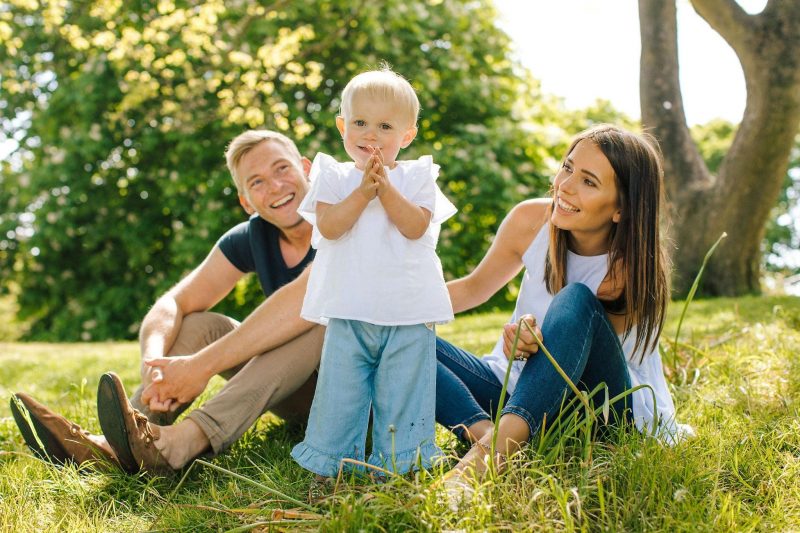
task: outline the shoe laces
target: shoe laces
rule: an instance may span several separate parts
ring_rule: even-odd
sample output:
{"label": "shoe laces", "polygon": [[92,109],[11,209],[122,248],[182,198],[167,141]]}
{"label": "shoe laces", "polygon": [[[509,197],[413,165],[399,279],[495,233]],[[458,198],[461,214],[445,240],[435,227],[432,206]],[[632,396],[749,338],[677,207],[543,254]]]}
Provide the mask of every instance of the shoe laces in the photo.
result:
{"label": "shoe laces", "polygon": [[154,439],[151,426],[149,421],[147,417],[136,409],[133,410],[134,420],[138,429],[144,434],[145,438],[145,442],[148,444],[152,443]]}
{"label": "shoe laces", "polygon": [[70,433],[75,436],[82,435],[88,438],[90,432],[86,429],[82,428],[79,424],[73,422],[70,426]]}

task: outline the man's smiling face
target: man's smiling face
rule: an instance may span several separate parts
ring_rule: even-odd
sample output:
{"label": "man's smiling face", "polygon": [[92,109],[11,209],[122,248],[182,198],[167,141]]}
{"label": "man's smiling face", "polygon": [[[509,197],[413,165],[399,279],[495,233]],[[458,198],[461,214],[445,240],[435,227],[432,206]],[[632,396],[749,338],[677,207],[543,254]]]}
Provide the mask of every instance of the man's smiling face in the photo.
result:
{"label": "man's smiling face", "polygon": [[282,230],[289,229],[304,221],[296,211],[310,187],[306,174],[309,163],[307,159],[298,160],[288,149],[278,142],[270,140],[265,140],[254,147],[242,157],[237,168],[237,173],[241,189],[239,197],[241,204],[249,214],[257,213],[264,219]]}

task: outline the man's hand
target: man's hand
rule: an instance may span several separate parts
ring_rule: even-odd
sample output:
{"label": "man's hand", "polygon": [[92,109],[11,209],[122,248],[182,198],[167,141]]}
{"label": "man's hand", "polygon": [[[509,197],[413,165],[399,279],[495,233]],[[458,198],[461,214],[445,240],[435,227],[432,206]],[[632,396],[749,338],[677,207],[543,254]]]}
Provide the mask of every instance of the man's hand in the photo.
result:
{"label": "man's hand", "polygon": [[[163,372],[161,368],[150,366],[143,360],[141,363],[140,375],[141,373],[141,383],[143,392],[152,388],[149,386],[153,383],[159,383],[163,381]],[[150,410],[156,412],[168,412],[171,401],[161,401],[161,399],[157,397],[153,397],[146,402],[143,395],[142,399],[142,403],[147,404]]]}
{"label": "man's hand", "polygon": [[152,411],[174,411],[181,405],[189,403],[202,393],[205,389],[211,376],[207,375],[199,365],[197,358],[193,356],[177,356],[166,358],[157,358],[144,361],[145,365],[153,369],[153,380],[143,391],[141,399],[143,403],[148,404]]}
{"label": "man's hand", "polygon": [[[503,336],[504,342],[503,351],[507,358],[514,358],[518,360],[526,360],[539,349],[538,345],[530,331],[527,327],[523,326],[518,340],[516,353],[512,353],[512,349],[517,331],[518,327],[517,323],[504,324],[503,331]],[[535,316],[528,314],[521,317],[534,331],[538,340],[543,341],[541,329],[537,326]]]}

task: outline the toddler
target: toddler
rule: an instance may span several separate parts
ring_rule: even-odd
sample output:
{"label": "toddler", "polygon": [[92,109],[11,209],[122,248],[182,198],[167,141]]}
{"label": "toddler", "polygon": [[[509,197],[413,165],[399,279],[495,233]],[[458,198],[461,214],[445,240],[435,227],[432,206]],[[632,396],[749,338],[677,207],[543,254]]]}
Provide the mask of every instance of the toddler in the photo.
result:
{"label": "toddler", "polygon": [[312,245],[317,249],[301,314],[307,320],[327,324],[318,381],[304,440],[293,449],[292,456],[300,465],[322,477],[336,476],[343,458],[364,461],[370,407],[373,413],[372,452],[367,463],[402,474],[419,465],[428,468],[441,453],[434,441],[435,421],[435,324],[453,320],[453,311],[435,250],[441,223],[457,211],[436,185],[439,168],[428,155],[413,161],[397,161],[398,153],[415,139],[419,102],[409,82],[386,68],[359,74],[348,83],[342,94],[340,115],[335,120],[351,162],[340,163],[322,152],[315,157],[310,174],[313,185],[298,210],[313,226]]}

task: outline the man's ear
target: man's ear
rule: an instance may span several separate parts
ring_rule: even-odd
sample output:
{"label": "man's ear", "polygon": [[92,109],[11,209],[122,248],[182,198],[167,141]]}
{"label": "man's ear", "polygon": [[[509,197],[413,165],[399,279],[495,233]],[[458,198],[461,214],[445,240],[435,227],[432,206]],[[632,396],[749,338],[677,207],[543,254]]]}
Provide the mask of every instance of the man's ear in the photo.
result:
{"label": "man's ear", "polygon": [[340,134],[343,138],[344,135],[345,125],[344,119],[341,115],[337,115],[335,120],[338,131],[339,130]]}
{"label": "man's ear", "polygon": [[248,215],[251,215],[255,213],[255,210],[243,194],[239,194],[238,196],[240,205],[241,205]]}
{"label": "man's ear", "polygon": [[402,148],[406,148],[413,141],[416,136],[417,132],[418,131],[416,127],[412,127],[408,129],[403,137],[401,145]]}
{"label": "man's ear", "polygon": [[302,156],[301,161],[303,172],[305,177],[308,178],[312,164],[312,162],[307,158]]}

